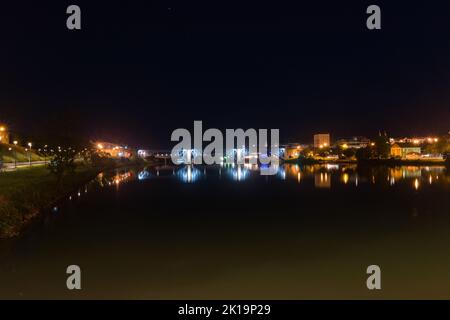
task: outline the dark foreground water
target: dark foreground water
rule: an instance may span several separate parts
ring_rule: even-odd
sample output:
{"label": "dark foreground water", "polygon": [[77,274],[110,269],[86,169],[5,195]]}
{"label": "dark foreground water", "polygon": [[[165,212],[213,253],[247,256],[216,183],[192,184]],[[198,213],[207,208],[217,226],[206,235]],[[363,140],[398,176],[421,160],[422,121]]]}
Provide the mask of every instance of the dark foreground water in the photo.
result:
{"label": "dark foreground water", "polygon": [[[450,179],[444,167],[378,167],[360,168],[342,165],[305,166],[288,165],[280,168],[276,176],[265,177],[252,167],[216,167],[152,168],[145,171],[123,170],[110,174],[102,174],[35,222],[21,238],[0,242],[0,298],[52,298],[231,299],[397,298],[450,298]],[[66,267],[73,264],[80,265],[82,272],[82,291],[66,290]],[[369,291],[366,286],[366,267],[373,264],[381,266],[382,291]]]}

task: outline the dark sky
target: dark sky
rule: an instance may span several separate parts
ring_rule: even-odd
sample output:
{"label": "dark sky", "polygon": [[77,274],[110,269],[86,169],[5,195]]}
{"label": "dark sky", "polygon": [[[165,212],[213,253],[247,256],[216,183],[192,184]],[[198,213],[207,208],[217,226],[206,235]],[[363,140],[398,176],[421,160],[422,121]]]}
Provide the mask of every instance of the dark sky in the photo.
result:
{"label": "dark sky", "polygon": [[[292,141],[311,142],[313,132],[330,132],[333,138],[352,135],[372,136],[382,129],[393,135],[444,133],[450,131],[450,1],[313,1],[309,2],[255,1],[83,1],[66,1],[18,1],[0,6],[0,121],[5,121],[19,134],[36,134],[51,119],[83,119],[80,127],[90,136],[154,148],[170,146],[170,133],[178,127],[192,128],[194,120],[203,120],[204,127],[235,128],[279,128],[282,142]],[[66,27],[66,9],[69,4],[78,4],[82,11],[82,31],[69,31]],[[366,28],[366,9],[369,4],[378,4],[382,10],[382,30],[370,31]]]}

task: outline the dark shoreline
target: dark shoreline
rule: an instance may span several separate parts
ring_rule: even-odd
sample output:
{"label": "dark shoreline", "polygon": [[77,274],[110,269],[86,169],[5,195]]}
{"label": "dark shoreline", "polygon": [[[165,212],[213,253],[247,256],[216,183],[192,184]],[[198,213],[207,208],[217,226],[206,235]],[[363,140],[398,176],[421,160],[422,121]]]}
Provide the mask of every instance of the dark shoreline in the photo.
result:
{"label": "dark shoreline", "polygon": [[[12,238],[20,236],[27,226],[44,212],[69,195],[75,190],[93,179],[101,172],[107,172],[119,169],[137,167],[151,166],[153,164],[133,163],[123,163],[113,166],[91,167],[79,167],[79,171],[66,177],[65,181],[61,187],[57,187],[49,172],[45,178],[51,181],[33,181],[26,185],[22,186],[4,198],[4,206],[0,208],[0,224],[0,240]],[[32,194],[29,198],[21,197],[20,194]]]}
{"label": "dark shoreline", "polygon": [[380,165],[389,166],[401,166],[405,165],[424,166],[445,166],[449,167],[450,164],[449,161],[418,160],[411,160],[389,159],[378,159],[356,160],[348,160],[344,159],[332,160],[321,160],[305,158],[301,159],[299,158],[297,159],[291,159],[283,161],[282,163],[293,164],[307,165],[316,164],[325,164],[329,163],[338,164],[354,164],[366,166],[376,166]]}

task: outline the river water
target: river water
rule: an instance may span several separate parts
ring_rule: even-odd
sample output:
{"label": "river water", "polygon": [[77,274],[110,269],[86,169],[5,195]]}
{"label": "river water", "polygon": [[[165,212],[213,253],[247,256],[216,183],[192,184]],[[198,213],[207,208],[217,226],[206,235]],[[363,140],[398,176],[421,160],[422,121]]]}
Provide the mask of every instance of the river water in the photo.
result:
{"label": "river water", "polygon": [[[277,299],[357,298],[361,299],[450,298],[450,177],[444,167],[363,167],[327,164],[310,166],[281,165],[276,176],[260,176],[257,166],[159,167],[142,170],[125,169],[102,174],[72,194],[32,224],[20,238],[0,241],[0,298],[88,298],[151,299]],[[66,287],[66,268],[70,265],[80,265],[82,290],[69,291]],[[378,265],[381,269],[381,290],[368,290],[366,286],[368,265]]]}

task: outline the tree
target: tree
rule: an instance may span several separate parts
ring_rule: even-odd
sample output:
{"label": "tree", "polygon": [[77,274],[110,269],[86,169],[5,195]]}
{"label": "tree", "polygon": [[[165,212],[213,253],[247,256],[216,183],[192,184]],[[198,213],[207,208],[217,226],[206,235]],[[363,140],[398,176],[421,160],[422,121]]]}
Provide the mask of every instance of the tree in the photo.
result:
{"label": "tree", "polygon": [[375,156],[380,159],[385,159],[389,157],[390,153],[390,145],[389,140],[386,134],[379,134],[375,139]]}
{"label": "tree", "polygon": [[42,126],[40,137],[36,139],[40,144],[45,146],[44,149],[47,155],[50,159],[50,163],[48,167],[51,173],[57,177],[59,186],[66,175],[73,172],[76,166],[75,159],[85,154],[89,146],[89,142],[86,138],[83,131],[84,123],[80,113],[71,111],[65,111],[54,115],[48,119],[47,123]]}
{"label": "tree", "polygon": [[435,145],[435,147],[436,153],[445,154],[450,152],[450,139],[448,135],[446,136],[444,136],[440,137],[438,141]]}
{"label": "tree", "polygon": [[373,157],[373,153],[374,153],[372,148],[368,146],[368,147],[358,149],[355,154],[356,157],[358,161],[371,159]]}
{"label": "tree", "polygon": [[342,154],[347,158],[353,158],[356,154],[356,153],[355,149],[351,148],[347,148],[342,151]]}
{"label": "tree", "polygon": [[61,186],[64,176],[69,173],[73,173],[75,169],[75,155],[76,151],[70,148],[66,149],[61,149],[56,151],[52,158],[48,167],[51,172],[56,176],[58,186]]}
{"label": "tree", "polygon": [[300,155],[305,158],[310,158],[312,155],[314,151],[312,148],[308,147],[305,148],[300,151]]}

